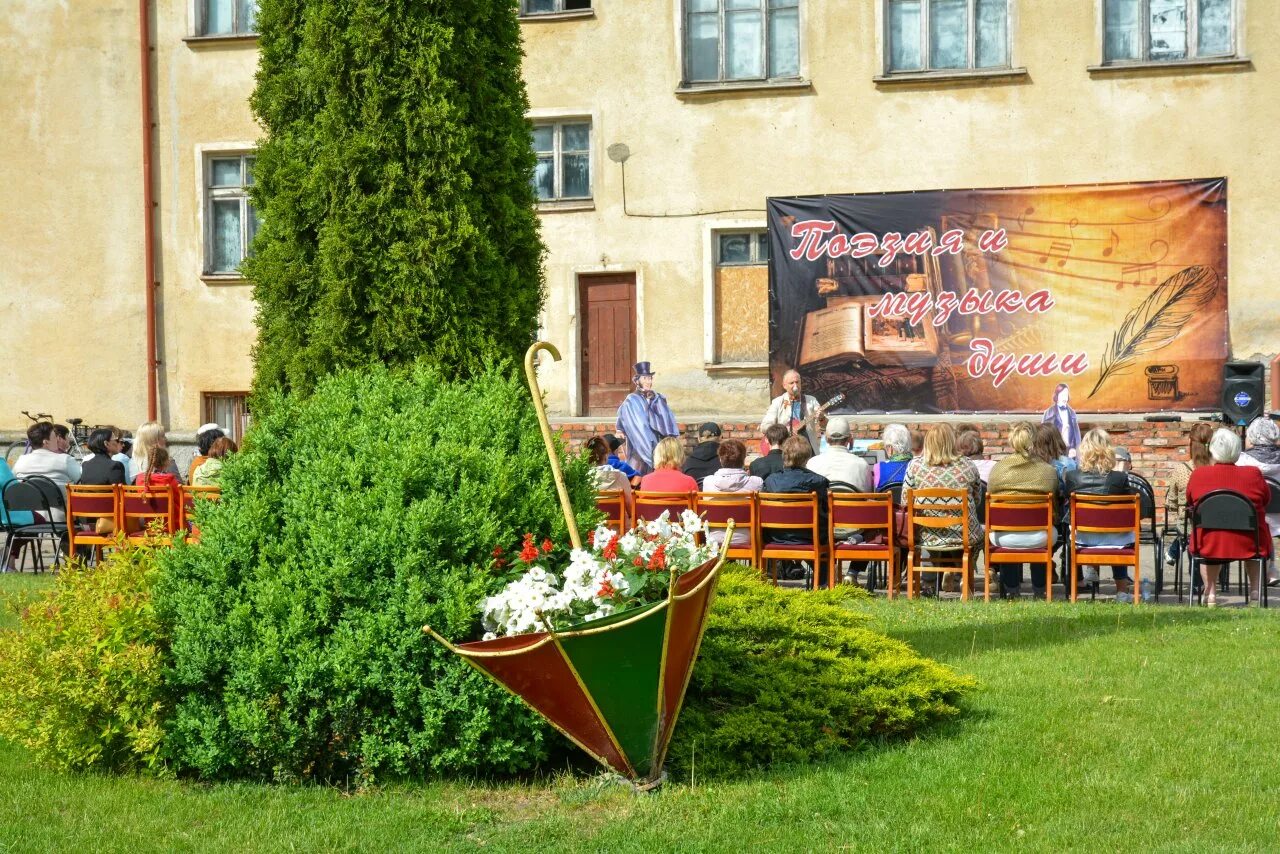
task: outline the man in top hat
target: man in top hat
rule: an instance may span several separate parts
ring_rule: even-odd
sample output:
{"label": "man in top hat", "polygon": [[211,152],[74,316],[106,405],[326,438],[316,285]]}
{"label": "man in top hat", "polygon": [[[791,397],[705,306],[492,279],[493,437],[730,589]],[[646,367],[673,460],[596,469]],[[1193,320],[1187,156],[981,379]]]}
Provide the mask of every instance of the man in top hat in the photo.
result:
{"label": "man in top hat", "polygon": [[679,430],[676,420],[664,396],[653,390],[654,373],[648,361],[641,361],[634,366],[634,391],[625,398],[618,411],[616,428],[626,435],[628,454],[627,462],[643,475],[653,471],[653,450],[661,438],[679,436]]}
{"label": "man in top hat", "polygon": [[1056,386],[1053,396],[1053,405],[1046,409],[1042,418],[1043,422],[1052,424],[1059,432],[1068,450],[1069,457],[1076,458],[1081,439],[1081,434],[1076,413],[1069,405],[1069,388],[1065,383],[1061,383]]}

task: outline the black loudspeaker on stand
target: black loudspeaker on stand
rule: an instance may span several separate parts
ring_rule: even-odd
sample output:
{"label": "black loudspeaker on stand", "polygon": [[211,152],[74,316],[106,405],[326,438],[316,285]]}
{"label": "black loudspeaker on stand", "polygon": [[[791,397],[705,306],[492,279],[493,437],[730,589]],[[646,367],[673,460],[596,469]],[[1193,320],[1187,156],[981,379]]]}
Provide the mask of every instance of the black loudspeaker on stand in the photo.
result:
{"label": "black loudspeaker on stand", "polygon": [[1223,384],[1221,404],[1225,420],[1232,424],[1239,426],[1247,425],[1255,418],[1263,414],[1265,407],[1264,365],[1258,362],[1230,361],[1223,365]]}

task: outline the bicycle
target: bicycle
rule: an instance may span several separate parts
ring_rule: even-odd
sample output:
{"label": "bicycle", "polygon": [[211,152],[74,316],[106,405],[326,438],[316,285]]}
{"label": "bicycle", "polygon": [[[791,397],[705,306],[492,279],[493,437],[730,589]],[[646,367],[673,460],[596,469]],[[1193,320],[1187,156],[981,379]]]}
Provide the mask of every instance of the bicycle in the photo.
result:
{"label": "bicycle", "polygon": [[[68,418],[67,423],[71,426],[69,454],[77,460],[82,460],[88,452],[85,446],[90,430],[84,423],[84,418]],[[11,469],[18,458],[31,451],[29,439],[24,438],[9,444],[5,456],[5,460]],[[47,413],[39,413],[33,414],[23,409],[22,414],[33,424],[43,421],[52,421],[52,415]]]}

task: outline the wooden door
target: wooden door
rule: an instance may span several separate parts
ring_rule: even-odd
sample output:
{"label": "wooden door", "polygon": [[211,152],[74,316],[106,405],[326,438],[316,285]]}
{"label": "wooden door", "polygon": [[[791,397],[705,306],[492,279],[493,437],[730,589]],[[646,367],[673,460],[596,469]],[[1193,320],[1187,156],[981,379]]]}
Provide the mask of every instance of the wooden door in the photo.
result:
{"label": "wooden door", "polygon": [[612,416],[632,388],[632,373],[635,360],[635,273],[613,274],[581,275],[578,280],[581,327],[581,370],[584,413],[590,416]]}

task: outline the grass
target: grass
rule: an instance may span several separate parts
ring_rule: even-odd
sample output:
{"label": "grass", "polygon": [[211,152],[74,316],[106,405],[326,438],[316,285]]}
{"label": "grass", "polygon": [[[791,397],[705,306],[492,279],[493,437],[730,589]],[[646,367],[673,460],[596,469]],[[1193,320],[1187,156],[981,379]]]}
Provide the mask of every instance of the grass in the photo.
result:
{"label": "grass", "polygon": [[[332,789],[184,783],[59,774],[40,770],[23,750],[0,742],[0,851],[94,849],[133,852],[165,849],[308,850],[636,850],[808,850],[846,847],[901,851],[1114,849],[1201,850],[1273,850],[1280,835],[1280,780],[1272,734],[1280,731],[1279,617],[1257,611],[1026,602],[1014,604],[876,600],[859,606],[880,628],[980,680],[963,718],[910,743],[874,746],[822,766],[772,769],[746,780],[670,784],[653,796],[638,797],[602,781],[564,773],[516,784],[406,783],[356,795]],[[0,592],[46,583],[3,576]]]}

